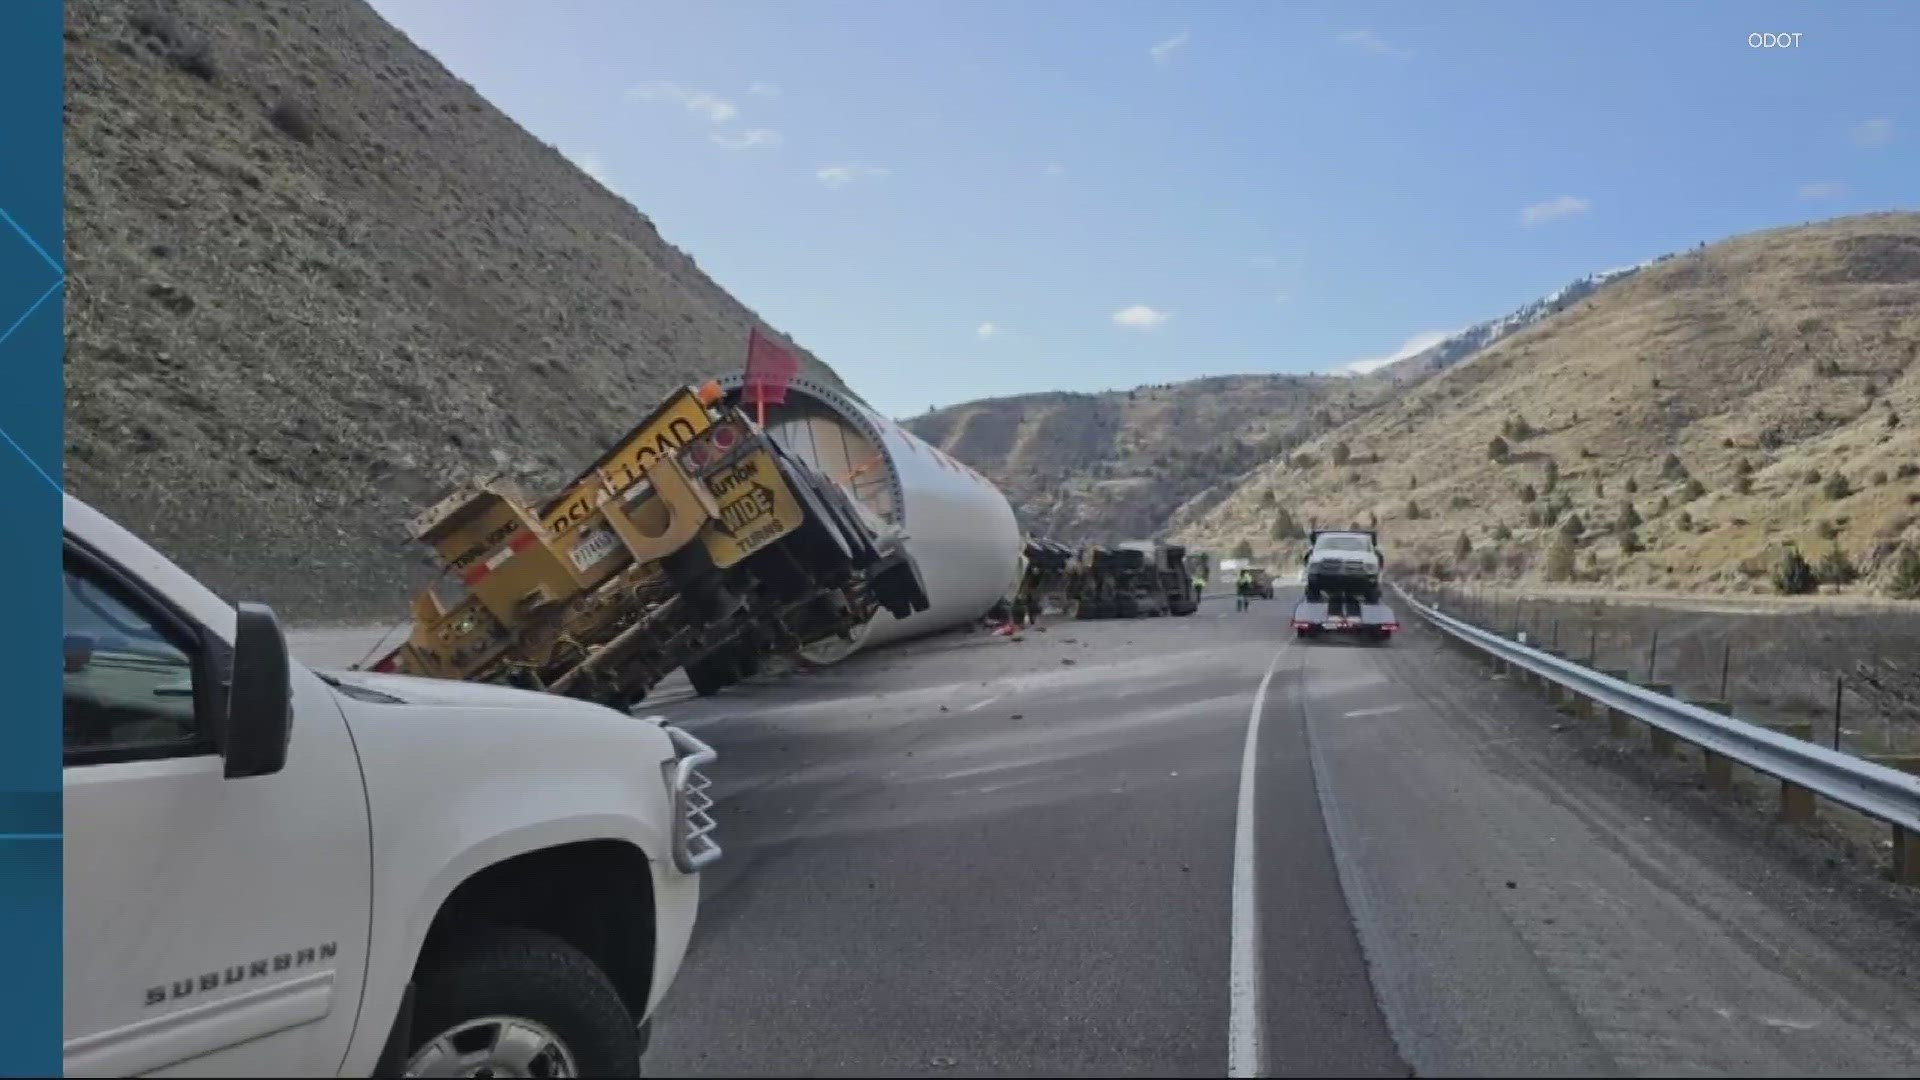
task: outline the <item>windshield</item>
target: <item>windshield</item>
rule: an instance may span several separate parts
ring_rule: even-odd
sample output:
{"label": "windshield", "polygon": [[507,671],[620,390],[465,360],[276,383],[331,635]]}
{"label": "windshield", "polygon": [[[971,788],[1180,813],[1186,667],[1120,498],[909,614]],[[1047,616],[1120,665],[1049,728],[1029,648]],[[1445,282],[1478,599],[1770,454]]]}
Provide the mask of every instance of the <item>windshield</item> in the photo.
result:
{"label": "windshield", "polygon": [[1315,547],[1324,550],[1371,552],[1371,545],[1364,537],[1342,536],[1322,537]]}

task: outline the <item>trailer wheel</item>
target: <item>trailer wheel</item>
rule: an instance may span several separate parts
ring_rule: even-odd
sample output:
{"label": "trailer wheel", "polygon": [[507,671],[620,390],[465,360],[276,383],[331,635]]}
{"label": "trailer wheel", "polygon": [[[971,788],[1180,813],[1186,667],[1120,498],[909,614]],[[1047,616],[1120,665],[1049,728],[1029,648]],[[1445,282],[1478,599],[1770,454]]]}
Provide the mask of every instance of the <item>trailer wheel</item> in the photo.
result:
{"label": "trailer wheel", "polygon": [[697,695],[704,697],[711,696],[741,680],[738,666],[728,651],[723,650],[684,665],[684,670]]}

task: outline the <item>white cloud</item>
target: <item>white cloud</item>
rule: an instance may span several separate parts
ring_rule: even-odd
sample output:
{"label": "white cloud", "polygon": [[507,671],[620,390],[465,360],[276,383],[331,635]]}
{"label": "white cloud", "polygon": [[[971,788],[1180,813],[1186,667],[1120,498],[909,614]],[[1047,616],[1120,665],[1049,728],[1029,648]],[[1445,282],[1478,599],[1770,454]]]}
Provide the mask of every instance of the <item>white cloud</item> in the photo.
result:
{"label": "white cloud", "polygon": [[1343,31],[1337,35],[1337,40],[1343,44],[1377,55],[1404,57],[1411,55],[1410,51],[1393,45],[1382,38],[1374,31],[1365,29]]}
{"label": "white cloud", "polygon": [[1411,336],[1393,353],[1387,356],[1353,361],[1340,366],[1334,373],[1357,375],[1366,374],[1413,356],[1442,342],[1460,332],[1456,330],[1431,330],[1417,333]]}
{"label": "white cloud", "polygon": [[1044,167],[1043,174],[1048,177],[1057,177],[1064,176],[1067,171],[1066,167],[1062,164],[1056,162],[1050,163]]}
{"label": "white cloud", "polygon": [[781,89],[773,84],[762,82],[755,82],[748,89],[749,95],[764,97],[776,97],[781,95]]}
{"label": "white cloud", "polygon": [[993,322],[982,322],[975,331],[977,336],[983,339],[988,339],[996,336],[1002,332]]}
{"label": "white cloud", "polygon": [[1802,199],[1819,200],[1838,198],[1847,192],[1847,185],[1841,181],[1817,181],[1802,183],[1798,188],[1798,194]]}
{"label": "white cloud", "polygon": [[611,191],[613,187],[611,176],[602,157],[597,153],[589,151],[569,152],[563,151],[564,156],[578,168],[604,187]]}
{"label": "white cloud", "polygon": [[1186,47],[1190,42],[1190,32],[1183,30],[1173,36],[1151,47],[1149,51],[1155,62],[1163,64],[1168,63],[1175,52]]}
{"label": "white cloud", "polygon": [[1584,214],[1590,210],[1591,204],[1588,199],[1574,196],[1562,196],[1557,198],[1536,203],[1525,207],[1520,214],[1523,224],[1530,226],[1541,224],[1568,217]]}
{"label": "white cloud", "polygon": [[842,164],[822,167],[816,170],[816,177],[824,186],[837,189],[864,178],[880,179],[891,174],[888,169],[869,166]]}
{"label": "white cloud", "polygon": [[1113,322],[1120,326],[1132,328],[1149,329],[1160,326],[1171,317],[1171,313],[1156,310],[1146,305],[1136,304],[1116,311],[1112,316]]}
{"label": "white cloud", "polygon": [[716,144],[733,149],[771,148],[780,145],[783,140],[779,132],[763,128],[756,128],[741,132],[715,132],[710,137]]}
{"label": "white cloud", "polygon": [[1292,296],[1285,292],[1280,292],[1275,294],[1274,300],[1276,304],[1284,305],[1291,302]]}
{"label": "white cloud", "polygon": [[690,112],[717,124],[726,123],[738,115],[737,106],[713,92],[693,89],[666,82],[655,82],[631,89],[627,93],[629,99],[639,101],[664,101],[678,104]]}
{"label": "white cloud", "polygon": [[1854,140],[1858,145],[1871,146],[1885,145],[1892,142],[1895,134],[1893,120],[1884,118],[1865,120],[1853,126],[1852,132]]}

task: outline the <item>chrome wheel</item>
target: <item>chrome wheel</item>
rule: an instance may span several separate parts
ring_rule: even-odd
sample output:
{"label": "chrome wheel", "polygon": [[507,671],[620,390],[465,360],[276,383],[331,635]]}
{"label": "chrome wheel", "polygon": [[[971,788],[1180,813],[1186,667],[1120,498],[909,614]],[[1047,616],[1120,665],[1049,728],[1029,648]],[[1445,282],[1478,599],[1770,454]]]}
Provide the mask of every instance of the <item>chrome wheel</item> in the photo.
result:
{"label": "chrome wheel", "polygon": [[520,1017],[492,1016],[468,1021],[437,1035],[413,1054],[403,1075],[410,1077],[545,1078],[577,1077],[579,1073],[572,1052],[548,1026]]}

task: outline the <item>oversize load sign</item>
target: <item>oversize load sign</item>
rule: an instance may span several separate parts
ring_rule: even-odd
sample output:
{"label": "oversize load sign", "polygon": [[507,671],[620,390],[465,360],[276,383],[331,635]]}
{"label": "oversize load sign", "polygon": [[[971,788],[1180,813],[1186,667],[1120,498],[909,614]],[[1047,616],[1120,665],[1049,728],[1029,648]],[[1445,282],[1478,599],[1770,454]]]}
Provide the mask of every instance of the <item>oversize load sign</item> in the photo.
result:
{"label": "oversize load sign", "polygon": [[608,455],[597,468],[597,474],[590,474],[543,511],[542,523],[551,535],[559,535],[571,530],[589,517],[601,500],[600,474],[618,491],[624,491],[643,480],[645,469],[660,456],[679,450],[711,425],[711,420],[693,394],[682,392],[669,401],[659,412]]}
{"label": "oversize load sign", "polygon": [[734,465],[704,479],[719,508],[719,520],[702,534],[713,563],[720,568],[732,566],[796,530],[804,521],[804,511],[781,476],[772,457],[765,450],[757,450]]}

